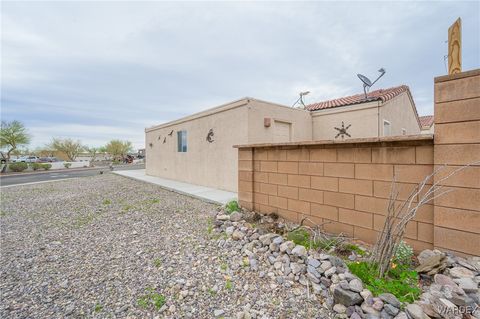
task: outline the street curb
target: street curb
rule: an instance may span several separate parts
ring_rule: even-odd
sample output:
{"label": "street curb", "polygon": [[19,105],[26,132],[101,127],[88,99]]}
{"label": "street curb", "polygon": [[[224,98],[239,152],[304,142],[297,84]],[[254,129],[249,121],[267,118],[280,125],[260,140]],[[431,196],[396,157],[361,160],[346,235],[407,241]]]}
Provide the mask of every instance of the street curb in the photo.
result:
{"label": "street curb", "polygon": [[[0,179],[4,177],[19,176],[27,176],[40,174],[57,173],[75,171],[97,170],[105,169],[110,170],[108,166],[103,166],[101,167],[74,168],[64,169],[58,169],[42,171],[37,172],[19,173],[14,173],[0,174]],[[130,167],[128,166],[114,166],[114,170],[117,168],[121,169],[119,168]]]}
{"label": "street curb", "polygon": [[31,182],[27,183],[10,185],[0,186],[1,189],[6,188],[10,188],[15,187],[32,185],[39,184],[49,183],[68,180],[73,180],[78,179],[83,177],[73,177],[71,178],[64,178],[52,180],[45,181]]}

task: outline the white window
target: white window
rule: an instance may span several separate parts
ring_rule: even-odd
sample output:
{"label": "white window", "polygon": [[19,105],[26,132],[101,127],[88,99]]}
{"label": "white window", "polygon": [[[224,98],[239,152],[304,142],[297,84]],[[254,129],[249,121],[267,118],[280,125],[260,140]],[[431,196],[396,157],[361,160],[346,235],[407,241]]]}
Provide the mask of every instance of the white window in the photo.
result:
{"label": "white window", "polygon": [[391,123],[389,121],[385,120],[383,120],[383,136],[390,136],[391,134]]}
{"label": "white window", "polygon": [[177,138],[178,152],[187,152],[187,131],[183,130],[177,132]]}

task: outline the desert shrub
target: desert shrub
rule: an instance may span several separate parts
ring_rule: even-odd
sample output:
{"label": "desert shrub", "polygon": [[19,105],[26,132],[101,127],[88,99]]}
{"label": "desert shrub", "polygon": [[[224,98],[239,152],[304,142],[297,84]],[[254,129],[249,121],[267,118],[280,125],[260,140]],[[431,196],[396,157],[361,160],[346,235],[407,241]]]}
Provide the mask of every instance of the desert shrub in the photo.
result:
{"label": "desert shrub", "polygon": [[47,163],[43,164],[42,163],[42,168],[45,170],[50,170],[52,166],[51,164]]}
{"label": "desert shrub", "polygon": [[226,211],[229,213],[233,213],[235,211],[240,211],[240,207],[237,201],[235,200],[231,200],[233,201],[229,201],[226,205]]}
{"label": "desert shrub", "polygon": [[421,290],[418,285],[418,274],[404,265],[393,264],[386,277],[384,278],[379,278],[378,273],[378,267],[374,264],[365,261],[363,262],[355,262],[348,264],[348,266],[351,272],[362,280],[368,290],[369,289],[375,296],[384,293],[391,293],[397,297],[399,301],[410,303],[418,299],[421,293]]}
{"label": "desert shrub", "polygon": [[24,162],[21,162],[17,163],[12,163],[8,166],[11,171],[17,172],[21,172],[27,169],[28,168],[28,164]]}
{"label": "desert shrub", "polygon": [[295,244],[304,246],[308,249],[319,249],[327,251],[339,244],[339,240],[336,238],[321,237],[316,239],[312,237],[310,233],[304,228],[298,228],[291,231],[287,234],[287,240],[293,241]]}
{"label": "desert shrub", "polygon": [[42,164],[38,163],[31,163],[30,165],[33,170],[36,171],[37,171],[37,170],[42,168]]}
{"label": "desert shrub", "polygon": [[70,168],[72,164],[70,163],[64,163],[64,165],[63,163],[64,167],[68,169],[69,168]]}
{"label": "desert shrub", "polygon": [[356,255],[360,256],[364,256],[367,254],[366,253],[363,249],[356,245],[352,243],[341,243],[337,248],[336,252],[347,254],[354,252]]}

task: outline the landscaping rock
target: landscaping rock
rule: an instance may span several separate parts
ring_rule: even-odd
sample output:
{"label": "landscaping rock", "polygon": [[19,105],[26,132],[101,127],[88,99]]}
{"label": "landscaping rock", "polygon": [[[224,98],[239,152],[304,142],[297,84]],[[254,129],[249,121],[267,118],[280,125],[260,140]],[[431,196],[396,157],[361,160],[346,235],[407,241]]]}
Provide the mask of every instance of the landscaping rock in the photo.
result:
{"label": "landscaping rock", "polygon": [[408,304],[406,308],[406,312],[414,319],[429,319],[429,317],[425,314],[420,306],[416,304]]}
{"label": "landscaping rock", "polygon": [[314,268],[318,268],[320,265],[321,264],[320,261],[314,258],[309,258],[308,261],[308,265],[314,267]]}
{"label": "landscaping rock", "polygon": [[361,304],[363,300],[363,298],[358,293],[343,289],[339,287],[336,287],[334,291],[334,299],[336,303],[339,303],[345,306],[349,306]]}
{"label": "landscaping rock", "polygon": [[349,282],[349,286],[350,290],[351,290],[355,292],[359,292],[359,293],[363,291],[363,287],[362,282],[358,279],[354,279]]}
{"label": "landscaping rock", "polygon": [[473,278],[475,277],[474,273],[470,270],[466,268],[462,267],[456,267],[449,269],[449,275],[455,278]]}
{"label": "landscaping rock", "polygon": [[217,220],[222,221],[226,221],[230,220],[230,216],[225,214],[221,214],[223,215],[217,215],[216,218]]}
{"label": "landscaping rock", "polygon": [[382,301],[383,301],[397,308],[401,308],[401,304],[398,300],[393,294],[389,293],[383,293],[378,296]]}
{"label": "landscaping rock", "polygon": [[241,220],[242,218],[242,214],[239,212],[235,211],[230,214],[230,221],[235,222],[237,222]]}
{"label": "landscaping rock", "polygon": [[342,314],[346,312],[346,307],[342,304],[335,304],[333,308],[333,310],[337,313],[338,313]]}
{"label": "landscaping rock", "polygon": [[419,262],[419,264],[424,264],[426,261],[427,260],[434,256],[438,255],[442,255],[443,253],[437,250],[434,250],[426,249],[424,250],[418,254],[417,258]]}
{"label": "landscaping rock", "polygon": [[245,236],[246,235],[242,232],[238,230],[235,230],[232,235],[232,239],[235,240],[240,240],[244,238]]}
{"label": "landscaping rock", "polygon": [[458,283],[459,288],[463,290],[464,292],[469,293],[473,293],[477,292],[479,288],[477,283],[472,280],[474,279],[468,278],[460,278],[454,280],[457,285]]}
{"label": "landscaping rock", "polygon": [[295,243],[291,241],[286,241],[281,244],[279,248],[280,248],[280,252],[282,252],[291,253],[292,249],[296,248],[295,247]]}
{"label": "landscaping rock", "polygon": [[294,255],[298,257],[305,257],[307,256],[307,252],[305,247],[301,245],[297,245],[292,251],[292,255]]}
{"label": "landscaping rock", "polygon": [[384,304],[384,309],[388,314],[392,316],[396,316],[399,312],[400,310],[392,305],[387,303],[388,304]]}
{"label": "landscaping rock", "polygon": [[444,254],[434,254],[434,255],[428,258],[424,259],[422,263],[415,269],[418,273],[423,273],[429,275],[434,275],[441,272],[446,269],[447,266],[446,257]]}

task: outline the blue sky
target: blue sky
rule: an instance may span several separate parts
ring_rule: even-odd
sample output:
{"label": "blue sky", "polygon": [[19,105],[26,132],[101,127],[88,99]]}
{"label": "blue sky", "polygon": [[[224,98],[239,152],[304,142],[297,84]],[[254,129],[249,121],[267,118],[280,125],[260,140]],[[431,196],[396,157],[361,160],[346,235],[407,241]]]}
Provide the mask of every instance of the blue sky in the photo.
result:
{"label": "blue sky", "polygon": [[376,79],[378,69],[383,66],[388,72],[375,86],[383,88],[404,84],[409,84],[420,115],[433,113],[433,77],[446,74],[444,59],[447,49],[447,29],[458,17],[462,17],[463,55],[463,70],[477,69],[480,64],[480,2],[276,2],[93,2],[9,2],[1,1],[1,114],[2,120],[19,120],[25,123],[33,138],[31,148],[42,146],[54,137],[68,137],[78,139],[91,146],[99,146],[114,138],[129,139],[139,148],[144,144],[144,128],[247,96],[288,105],[295,101],[300,91],[310,90],[305,102],[310,103],[362,92],[362,86],[355,74],[360,73]]}

